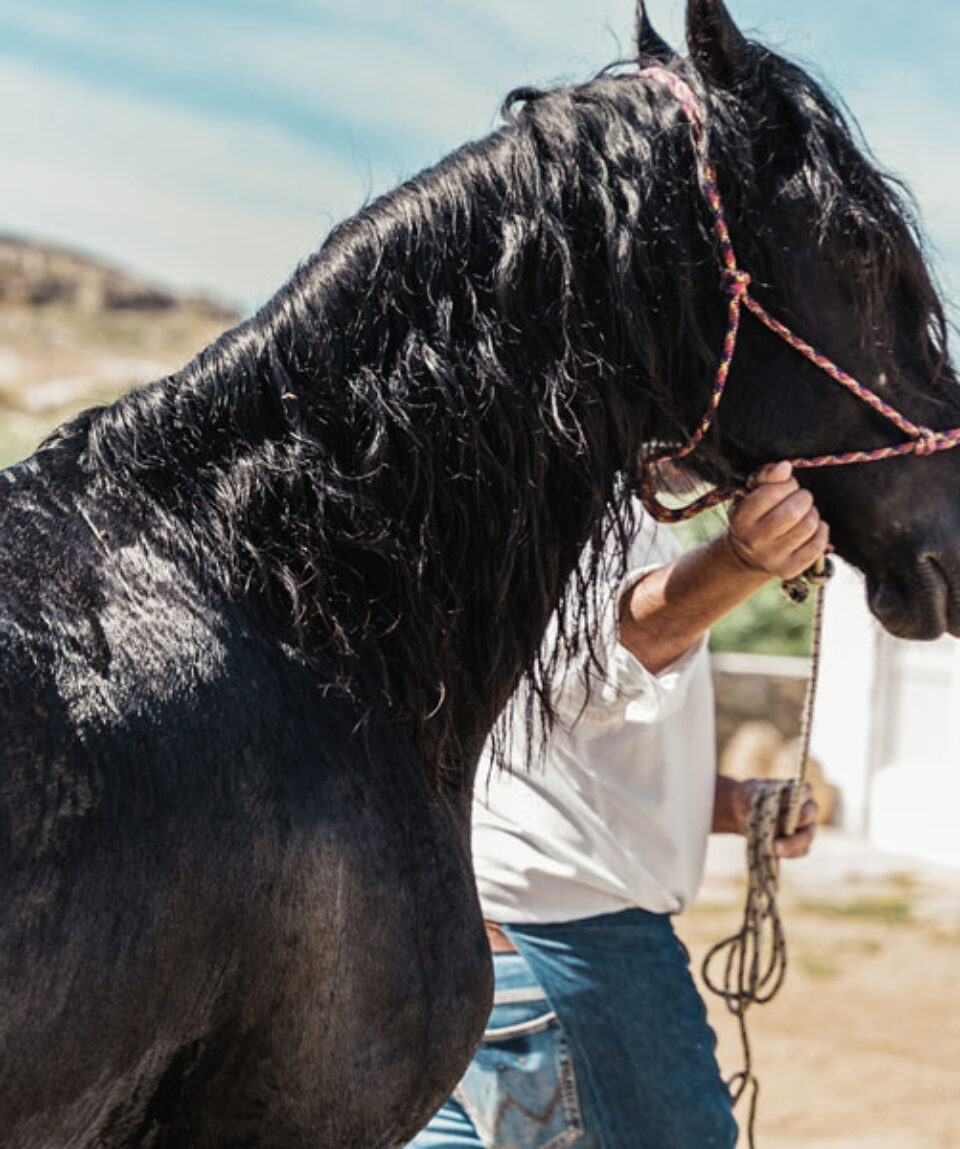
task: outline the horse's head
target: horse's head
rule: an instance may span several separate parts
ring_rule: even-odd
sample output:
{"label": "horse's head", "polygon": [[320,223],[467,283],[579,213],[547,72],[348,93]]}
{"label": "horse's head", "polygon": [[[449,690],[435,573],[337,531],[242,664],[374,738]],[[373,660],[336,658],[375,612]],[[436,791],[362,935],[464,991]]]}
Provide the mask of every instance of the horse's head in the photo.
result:
{"label": "horse's head", "polygon": [[[696,90],[705,126],[706,149],[714,163],[739,265],[751,274],[753,295],[765,309],[913,423],[942,431],[960,426],[960,391],[947,358],[944,313],[925,263],[910,210],[895,182],[881,174],[856,141],[840,111],[804,71],[741,35],[721,0],[689,0],[688,11],[689,60],[672,58],[641,16],[640,58],[662,60]],[[953,495],[960,485],[960,448],[927,455],[921,452],[872,463],[804,469],[797,476],[815,495],[839,553],[866,573],[870,607],[888,630],[908,638],[934,638],[946,630],[960,635],[960,507]],[[903,432],[751,316],[744,315],[729,382],[711,439],[723,462],[707,450],[696,465],[716,479],[727,466],[743,477],[762,463],[783,458],[836,455],[905,443]],[[716,285],[720,264],[704,255],[705,275],[715,277],[716,309],[710,336],[714,360],[719,356],[728,312]]]}

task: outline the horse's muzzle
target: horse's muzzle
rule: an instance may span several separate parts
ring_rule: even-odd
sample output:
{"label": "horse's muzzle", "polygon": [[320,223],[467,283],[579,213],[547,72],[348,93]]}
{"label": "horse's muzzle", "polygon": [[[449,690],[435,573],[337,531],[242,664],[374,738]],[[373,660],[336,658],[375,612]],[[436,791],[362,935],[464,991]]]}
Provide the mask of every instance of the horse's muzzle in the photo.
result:
{"label": "horse's muzzle", "polygon": [[896,637],[913,640],[933,640],[947,633],[960,637],[960,561],[946,554],[923,553],[881,577],[867,576],[868,601],[871,611],[888,631]]}

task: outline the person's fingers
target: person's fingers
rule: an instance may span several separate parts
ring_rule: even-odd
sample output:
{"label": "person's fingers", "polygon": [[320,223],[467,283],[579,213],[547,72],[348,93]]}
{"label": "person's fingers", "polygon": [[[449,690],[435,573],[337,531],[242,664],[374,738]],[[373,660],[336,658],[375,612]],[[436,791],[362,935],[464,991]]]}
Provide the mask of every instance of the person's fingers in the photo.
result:
{"label": "person's fingers", "polygon": [[741,533],[750,531],[758,522],[792,495],[802,490],[796,480],[791,477],[787,481],[765,483],[751,490],[735,504],[730,513],[731,526]]}
{"label": "person's fingers", "polygon": [[817,802],[810,797],[802,805],[798,815],[797,830],[802,829],[816,824],[817,816],[819,812],[819,806]]}
{"label": "person's fingers", "polygon": [[[808,781],[803,784],[803,789],[796,827],[799,830],[815,824],[820,807],[813,797],[812,787]],[[785,787],[781,795],[778,828],[778,833],[782,833],[783,825],[790,808],[793,787]]]}
{"label": "person's fingers", "polygon": [[811,507],[794,526],[774,538],[757,538],[757,548],[772,548],[772,554],[783,560],[788,560],[794,552],[812,541],[820,527],[822,521],[816,507]]}
{"label": "person's fingers", "polygon": [[792,465],[786,461],[780,461],[775,463],[767,464],[760,468],[750,479],[748,487],[752,489],[767,483],[782,483],[788,481],[793,475]]}
{"label": "person's fingers", "polygon": [[791,579],[803,574],[819,560],[826,552],[829,545],[829,526],[822,522],[813,537],[806,543],[793,551],[786,562],[782,565],[778,572],[782,578]]}
{"label": "person's fingers", "polygon": [[769,509],[757,522],[755,534],[759,540],[779,540],[803,523],[808,516],[816,513],[812,494],[807,490],[799,487]]}
{"label": "person's fingers", "polygon": [[815,836],[816,827],[811,825],[799,830],[789,837],[777,839],[774,843],[774,854],[781,859],[794,859],[804,856],[809,852]]}

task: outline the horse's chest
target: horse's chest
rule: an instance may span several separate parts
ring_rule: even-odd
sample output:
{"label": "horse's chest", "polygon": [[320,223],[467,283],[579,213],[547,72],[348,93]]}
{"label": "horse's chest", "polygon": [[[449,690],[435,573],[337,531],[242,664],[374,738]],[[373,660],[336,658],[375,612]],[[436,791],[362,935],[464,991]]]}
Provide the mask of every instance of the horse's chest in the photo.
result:
{"label": "horse's chest", "polygon": [[489,1009],[490,967],[461,815],[430,793],[403,740],[387,730],[346,737],[336,715],[317,715],[297,733],[298,762],[285,755],[281,785],[273,787],[269,805],[280,826],[268,829],[252,858],[249,892],[253,905],[229,1011],[236,1049],[218,1065],[208,1096],[225,1098],[209,1122],[211,1146],[256,1137],[250,1144],[365,1149],[403,1144],[449,1094],[473,1053]]}
{"label": "horse's chest", "polygon": [[[119,681],[119,657],[103,689],[114,692],[91,719],[63,689],[58,729],[97,718],[99,736],[43,746],[52,768],[97,777],[100,789],[81,819],[57,821],[51,838],[66,858],[56,886],[63,903],[42,932],[19,903],[10,908],[17,952],[29,952],[12,999],[34,1004],[4,1033],[18,1056],[0,1064],[0,1109],[13,1149],[67,1144],[102,1149],[221,1149],[232,1144],[257,1149],[374,1149],[403,1144],[455,1086],[481,1033],[489,1005],[489,962],[473,882],[462,814],[432,795],[405,739],[320,690],[314,676],[261,643],[237,640],[221,627],[223,655],[210,672],[184,657],[184,676]],[[123,701],[129,695],[142,700],[134,713]],[[31,892],[27,859],[20,887]]]}
{"label": "horse's chest", "polygon": [[411,818],[393,806],[386,825],[378,815],[387,812],[378,799],[359,814],[353,827],[318,824],[314,834],[303,833],[298,850],[288,853],[273,878],[271,898],[244,958],[236,1011],[243,1070],[228,1058],[217,1077],[229,1082],[230,1103],[222,1112],[221,1140],[232,1140],[261,1125],[260,1113],[272,1113],[262,1145],[321,1145],[336,1149],[369,1149],[403,1143],[447,1096],[469,1061],[489,1008],[489,962],[470,871],[458,837],[440,807],[427,807]]}

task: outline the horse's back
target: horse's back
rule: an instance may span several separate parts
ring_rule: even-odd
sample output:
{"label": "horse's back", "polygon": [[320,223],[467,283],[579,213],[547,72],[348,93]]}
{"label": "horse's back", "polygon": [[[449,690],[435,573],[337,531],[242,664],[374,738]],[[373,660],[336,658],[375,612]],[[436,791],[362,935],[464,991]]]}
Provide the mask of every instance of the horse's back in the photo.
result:
{"label": "horse's back", "polygon": [[70,1146],[372,1146],[397,1144],[444,1099],[483,1025],[489,975],[470,869],[464,813],[432,795],[408,742],[374,705],[343,696],[245,609],[215,595],[184,564],[170,561],[95,504],[78,517],[67,500],[39,490],[18,507],[0,502],[0,570],[10,574],[0,593],[0,822],[7,875],[0,894],[0,1121],[9,1149]]}

